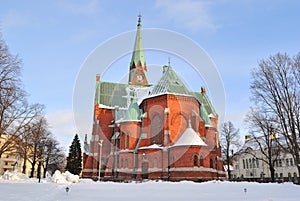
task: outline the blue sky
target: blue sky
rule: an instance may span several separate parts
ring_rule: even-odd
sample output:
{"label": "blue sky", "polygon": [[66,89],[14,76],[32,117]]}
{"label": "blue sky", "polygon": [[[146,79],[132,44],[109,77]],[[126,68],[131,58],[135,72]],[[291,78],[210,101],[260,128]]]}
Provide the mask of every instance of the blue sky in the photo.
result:
{"label": "blue sky", "polygon": [[[78,73],[87,56],[99,45],[116,35],[136,29],[137,15],[141,12],[143,28],[159,28],[174,31],[187,36],[204,49],[214,62],[223,81],[226,97],[226,112],[225,119],[230,120],[240,129],[243,136],[247,130],[243,126],[243,118],[251,103],[249,99],[250,94],[249,87],[251,69],[257,65],[258,61],[278,52],[286,52],[291,55],[295,55],[299,51],[300,43],[300,28],[299,24],[300,16],[300,2],[295,0],[217,0],[213,1],[203,0],[152,0],[146,1],[130,0],[126,1],[108,0],[54,0],[36,1],[32,0],[24,1],[11,0],[1,2],[0,13],[0,27],[3,38],[9,46],[11,53],[19,55],[23,62],[23,69],[22,78],[26,89],[30,94],[29,101],[45,104],[47,117],[53,133],[63,145],[69,145],[76,131],[82,136],[85,132],[89,134],[92,122],[82,131],[76,130],[73,120],[73,91]],[[167,55],[159,56],[146,52],[146,59],[148,64],[163,65],[167,63]],[[130,55],[116,62],[119,66],[123,65],[124,71],[128,70]],[[175,59],[171,63],[178,68],[183,64]],[[93,76],[86,82],[94,82]],[[85,110],[92,111],[92,106]]]}

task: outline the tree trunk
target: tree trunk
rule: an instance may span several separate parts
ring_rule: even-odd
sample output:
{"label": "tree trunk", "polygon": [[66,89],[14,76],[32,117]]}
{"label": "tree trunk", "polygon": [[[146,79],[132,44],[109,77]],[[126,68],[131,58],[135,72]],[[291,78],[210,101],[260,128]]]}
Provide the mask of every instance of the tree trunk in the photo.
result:
{"label": "tree trunk", "polygon": [[25,174],[26,174],[26,170],[27,168],[26,164],[27,160],[27,157],[24,157],[23,165],[22,169],[22,173]]}
{"label": "tree trunk", "polygon": [[230,163],[231,162],[227,161],[227,170],[228,176],[228,180],[231,180],[231,176]]}
{"label": "tree trunk", "polygon": [[271,182],[275,182],[275,170],[273,166],[270,166],[271,180]]}
{"label": "tree trunk", "polygon": [[48,159],[47,157],[46,162],[43,173],[43,178],[46,178],[46,173],[48,168],[49,158]]}

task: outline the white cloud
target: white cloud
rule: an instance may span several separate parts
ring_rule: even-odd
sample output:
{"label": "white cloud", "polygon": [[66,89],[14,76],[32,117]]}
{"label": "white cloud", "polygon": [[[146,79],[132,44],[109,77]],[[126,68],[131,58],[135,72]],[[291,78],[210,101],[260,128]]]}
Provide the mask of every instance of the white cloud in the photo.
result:
{"label": "white cloud", "polygon": [[207,1],[203,0],[156,0],[156,7],[162,10],[163,15],[167,15],[165,17],[172,21],[176,24],[185,27],[194,31],[201,29],[215,30],[217,27],[213,22],[212,17],[209,12],[209,10],[211,3]]}
{"label": "white cloud", "polygon": [[64,145],[68,144],[73,138],[76,132],[76,128],[74,124],[73,111],[67,110],[58,110],[60,111],[56,111],[46,114],[46,117],[48,121],[50,128],[51,132],[55,135],[59,142]]}
{"label": "white cloud", "polygon": [[58,6],[67,11],[73,13],[78,14],[89,15],[87,16],[97,14],[99,11],[100,5],[99,7],[99,2],[100,1],[96,0],[80,1],[82,2],[80,3],[70,0],[59,0],[58,2],[57,0]]}

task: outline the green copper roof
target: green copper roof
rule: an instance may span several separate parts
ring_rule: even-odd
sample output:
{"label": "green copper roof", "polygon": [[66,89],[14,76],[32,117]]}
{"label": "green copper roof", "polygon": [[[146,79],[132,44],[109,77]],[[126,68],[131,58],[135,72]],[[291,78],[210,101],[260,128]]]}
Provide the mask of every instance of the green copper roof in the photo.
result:
{"label": "green copper roof", "polygon": [[100,104],[112,107],[116,106],[123,107],[127,107],[127,97],[126,99],[127,94],[126,87],[128,87],[128,85],[126,84],[115,83],[107,82],[100,82],[100,92],[98,95],[99,101],[100,99],[99,104]]}
{"label": "green copper roof", "polygon": [[128,109],[128,120],[140,120],[141,118],[140,108],[139,107],[136,101],[136,98],[133,98],[130,105]]}
{"label": "green copper roof", "polygon": [[200,109],[200,115],[203,120],[204,120],[205,126],[212,126],[212,124],[210,120],[206,110],[204,106],[201,104]]}
{"label": "green copper roof", "polygon": [[215,114],[217,114],[213,106],[206,93],[194,92],[193,93],[193,94],[205,109],[209,116],[209,114],[217,115]]}
{"label": "green copper roof", "polygon": [[169,93],[173,94],[186,95],[191,95],[190,91],[187,88],[178,76],[173,70],[170,66],[164,66],[164,70],[163,75],[156,85],[151,93],[151,95],[156,95]]}

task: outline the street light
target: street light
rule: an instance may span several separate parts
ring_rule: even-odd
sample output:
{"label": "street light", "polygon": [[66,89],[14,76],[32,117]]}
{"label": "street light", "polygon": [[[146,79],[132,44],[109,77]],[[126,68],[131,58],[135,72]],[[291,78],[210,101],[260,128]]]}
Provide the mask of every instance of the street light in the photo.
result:
{"label": "street light", "polygon": [[101,165],[102,159],[102,146],[103,140],[101,139],[99,143],[100,154],[99,155],[99,182],[101,178],[101,167],[102,163]]}

